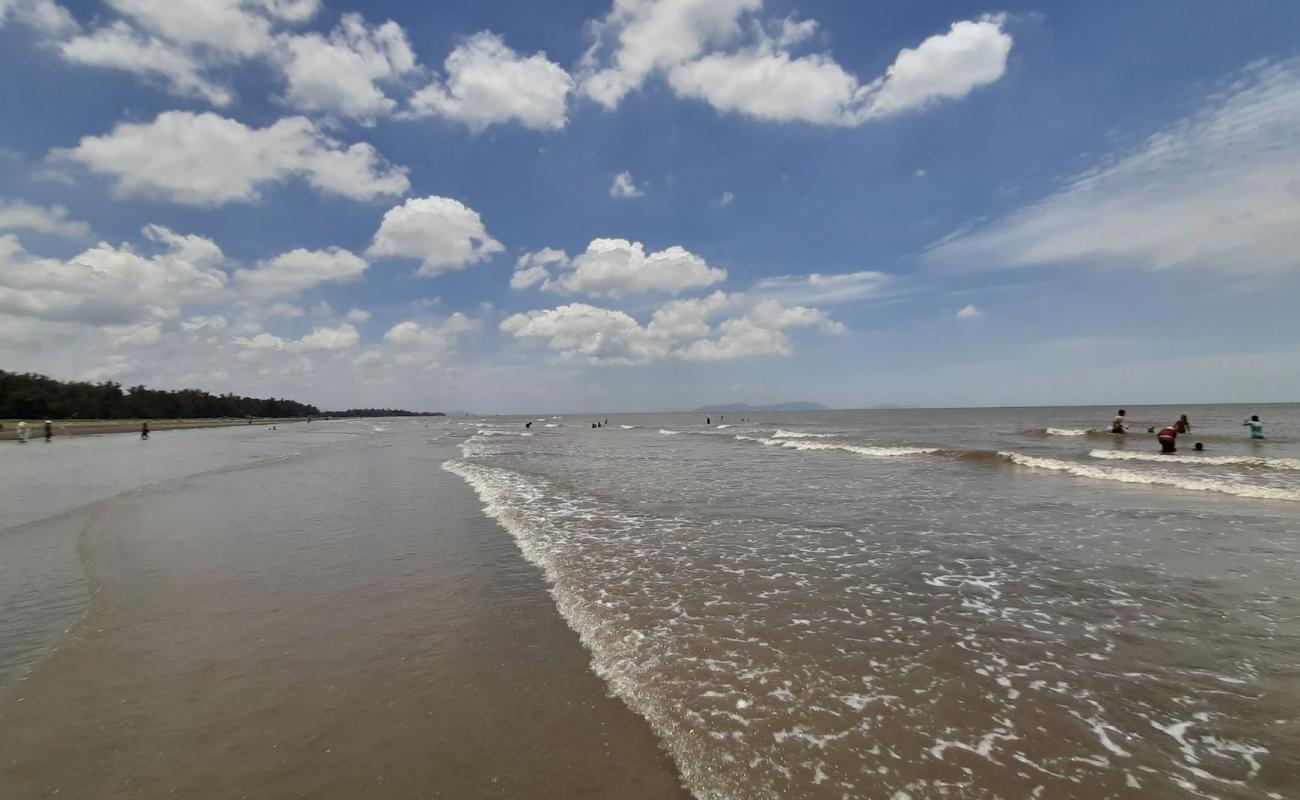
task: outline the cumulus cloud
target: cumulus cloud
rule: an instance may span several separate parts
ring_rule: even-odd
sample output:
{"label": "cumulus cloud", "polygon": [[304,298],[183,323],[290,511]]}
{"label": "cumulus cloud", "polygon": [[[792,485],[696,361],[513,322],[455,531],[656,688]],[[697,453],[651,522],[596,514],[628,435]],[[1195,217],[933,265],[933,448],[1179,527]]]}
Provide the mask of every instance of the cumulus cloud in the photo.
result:
{"label": "cumulus cloud", "polygon": [[324,250],[296,249],[282,254],[251,269],[242,269],[235,272],[234,280],[250,294],[259,298],[301,292],[320,283],[332,281],[339,282],[360,279],[368,265],[366,261],[345,249],[334,247]]}
{"label": "cumulus cloud", "polygon": [[350,322],[363,322],[367,321],[372,317],[371,312],[363,309],[353,308],[346,313],[345,319]]}
{"label": "cumulus cloud", "polygon": [[277,58],[287,83],[285,99],[293,107],[302,111],[332,113],[369,123],[394,109],[397,104],[378,86],[379,82],[394,80],[416,68],[415,58],[402,28],[392,20],[375,27],[367,25],[359,13],[347,13],[327,38],[316,33],[279,37]]}
{"label": "cumulus cloud", "polygon": [[370,200],[380,196],[402,194],[410,187],[405,168],[389,164],[366,142],[348,146],[324,134],[313,122],[301,116],[282,119],[267,128],[253,128],[215,114],[168,111],[148,123],[119,123],[108,135],[83,137],[75,148],[51,151],[52,159],[75,162],[96,173],[111,176],[118,195],[153,197],[187,205],[208,206],[257,201],[263,186],[296,177],[322,191],[358,200]]}
{"label": "cumulus cloud", "polygon": [[25,251],[13,235],[0,235],[0,313],[43,320],[96,325],[124,325],[148,323],[177,315],[185,303],[217,301],[228,283],[225,274],[218,266],[223,259],[220,249],[209,240],[193,236],[182,236],[160,226],[147,226],[145,237],[163,245],[163,253],[151,256],[141,255],[128,245],[99,244],[67,260],[37,257]]}
{"label": "cumulus cloud", "polygon": [[47,35],[59,35],[78,30],[79,26],[69,12],[53,0],[0,0],[0,28],[4,27],[7,22],[13,22],[27,26]]}
{"label": "cumulus cloud", "polygon": [[[584,94],[611,109],[655,72],[663,74],[677,96],[702,100],[722,112],[737,113],[768,121],[799,121],[828,125],[853,125],[926,107],[941,100],[962,98],[976,88],[997,81],[1004,72],[1013,38],[1002,29],[1004,18],[997,16],[954,22],[948,32],[929,37],[915,48],[902,49],[884,75],[865,83],[825,53],[795,55],[792,50],[810,40],[817,27],[816,21],[788,18],[766,24],[756,17],[762,6],[761,0],[617,0],[610,14],[591,28],[595,40],[584,61],[581,88]],[[718,49],[741,39],[744,29],[751,31],[744,46]]]}
{"label": "cumulus cloud", "polygon": [[720,111],[739,113],[767,121],[800,121],[829,125],[857,125],[867,121],[921,109],[943,100],[962,98],[976,88],[996,81],[1003,75],[1013,38],[1002,29],[1002,18],[988,17],[979,20],[954,22],[949,32],[929,37],[915,49],[902,49],[885,75],[865,85],[826,54],[812,54],[796,57],[783,48],[781,40],[764,39],[757,45],[734,53],[716,53],[672,67],[668,74],[669,83],[679,96],[704,100]]}
{"label": "cumulus cloud", "polygon": [[1294,60],[1254,68],[1212,99],[1203,110],[1155,135],[1134,150],[1067,180],[1059,190],[1013,211],[986,226],[959,232],[931,246],[923,258],[929,264],[962,269],[989,269],[1066,264],[1164,269],[1183,268],[1232,273],[1275,273],[1300,269],[1300,82],[1300,62]]}
{"label": "cumulus cloud", "polygon": [[140,33],[125,22],[119,21],[88,34],[74,37],[58,45],[65,60],[84,65],[115,69],[158,78],[176,94],[188,97],[197,97],[217,106],[229,106],[234,96],[230,90],[211,81],[203,73],[203,67],[191,53],[158,37]]}
{"label": "cumulus cloud", "polygon": [[512,275],[510,285],[511,289],[523,289],[538,284],[545,283],[551,276],[548,268],[552,265],[564,265],[568,263],[568,257],[564,251],[552,248],[544,248],[538,251],[526,253],[517,260],[515,271]]}
{"label": "cumulus cloud", "polygon": [[478,263],[503,250],[504,246],[488,234],[479,214],[458,201],[446,197],[431,196],[410,199],[386,212],[367,254],[373,257],[397,257],[419,259],[422,263],[417,273],[430,277]]}
{"label": "cumulus cloud", "polygon": [[499,35],[482,31],[456,47],[444,62],[446,80],[437,80],[413,94],[409,102],[415,115],[437,115],[461,122],[478,132],[490,125],[515,120],[526,127],[541,130],[563,128],[567,122],[566,109],[567,99],[574,86],[574,81],[562,67],[548,60],[543,52],[524,58],[508,47]]}
{"label": "cumulus cloud", "polygon": [[355,327],[347,322],[333,327],[315,327],[311,332],[300,339],[298,343],[303,350],[337,350],[350,348],[356,346],[360,340],[359,334]]}
{"label": "cumulus cloud", "polygon": [[320,9],[320,0],[246,0],[246,4],[260,9],[269,16],[291,23],[303,23],[314,17]]}
{"label": "cumulus cloud", "polygon": [[763,0],[615,0],[612,10],[604,19],[591,25],[593,44],[584,58],[580,91],[607,108],[615,108],[628,93],[638,88],[650,74],[690,60],[702,53],[707,46],[725,43],[741,35],[741,15],[760,10]]}
{"label": "cumulus cloud", "polygon": [[387,366],[432,368],[442,364],[454,351],[461,336],[480,327],[480,321],[469,317],[459,311],[438,322],[418,322],[410,320],[399,322],[388,330],[381,345],[369,348],[354,361],[355,365],[364,368],[379,368]]}
{"label": "cumulus cloud", "polygon": [[823,304],[853,301],[878,294],[889,281],[888,275],[875,271],[861,271],[853,273],[827,274],[815,273],[803,276],[790,275],[766,278],[757,282],[752,291],[758,295],[770,295],[785,302]]}
{"label": "cumulus cloud", "polygon": [[90,235],[90,226],[83,221],[68,219],[68,209],[60,204],[47,207],[34,205],[18,200],[0,200],[0,231],[28,230],[38,233],[69,238],[83,238]]}
{"label": "cumulus cloud", "polygon": [[955,317],[960,320],[973,319],[984,316],[984,312],[976,306],[972,304],[968,304],[955,313]]}
{"label": "cumulus cloud", "polygon": [[636,186],[629,171],[623,171],[616,175],[610,187],[609,192],[610,196],[618,198],[631,198],[643,196],[644,192]]}
{"label": "cumulus cloud", "polygon": [[212,54],[232,58],[253,56],[267,49],[270,43],[270,23],[264,16],[249,9],[279,4],[245,3],[240,0],[106,0],[112,8],[142,28],[178,44],[202,48]]}
{"label": "cumulus cloud", "polygon": [[[636,294],[660,293],[675,294],[720,283],[726,278],[726,270],[709,266],[704,259],[679,246],[647,253],[644,244],[621,239],[594,239],[584,252],[569,260],[562,251],[548,249],[527,255],[520,260],[511,285],[518,289],[541,281],[543,289],[598,297],[619,298]],[[561,268],[554,276],[549,267]]]}
{"label": "cumulus cloud", "polygon": [[[665,359],[711,361],[767,356],[789,356],[793,346],[786,331],[794,327],[817,327],[828,333],[841,333],[844,328],[818,309],[786,306],[772,299],[751,303],[744,297],[716,292],[708,297],[674,301],[658,309],[644,326],[626,312],[577,303],[512,315],[501,322],[500,329],[518,340],[539,342],[556,354],[557,362],[577,361],[593,364],[630,365]],[[749,302],[748,309],[713,326],[710,320],[724,313],[743,309]]]}

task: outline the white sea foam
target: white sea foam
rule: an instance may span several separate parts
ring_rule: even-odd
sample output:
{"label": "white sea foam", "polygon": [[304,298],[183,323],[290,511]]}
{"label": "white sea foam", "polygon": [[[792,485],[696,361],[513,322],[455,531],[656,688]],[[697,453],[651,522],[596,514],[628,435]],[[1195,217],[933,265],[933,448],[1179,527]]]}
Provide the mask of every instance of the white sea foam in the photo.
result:
{"label": "white sea foam", "polygon": [[619,426],[621,429],[628,430],[637,428],[640,426],[634,425],[621,425]]}
{"label": "white sea foam", "polygon": [[773,438],[833,438],[834,434],[827,434],[800,432],[779,429],[772,434]]}
{"label": "white sea foam", "polygon": [[1081,477],[1100,480],[1107,480],[1125,483],[1168,486],[1191,491],[1209,491],[1249,498],[1300,501],[1300,491],[1217,480],[1189,478],[1161,473],[1143,472],[1106,467],[1100,467],[1003,451],[998,454],[1011,462],[1022,466],[1064,472]]}
{"label": "white sea foam", "polygon": [[1090,431],[1087,429],[1072,429],[1048,427],[1045,431],[1048,435],[1059,436],[1071,436],[1069,437],[1086,436]]}
{"label": "white sea foam", "polygon": [[531,432],[525,431],[514,431],[479,429],[476,435],[485,436],[510,436],[529,437],[535,435]]}
{"label": "white sea foam", "polygon": [[660,429],[657,433],[664,435],[679,435],[680,431],[669,430],[665,429]]}
{"label": "white sea foam", "polygon": [[546,423],[543,427],[550,428],[555,428],[560,427],[558,424],[550,423]]}
{"label": "white sea foam", "polygon": [[875,458],[903,457],[939,453],[938,448],[869,446],[784,439],[736,435],[736,440],[753,441],[769,446],[805,451],[840,451]]}
{"label": "white sea foam", "polygon": [[1300,470],[1300,459],[1288,458],[1275,458],[1248,456],[1200,456],[1117,450],[1095,450],[1090,451],[1090,457],[1101,459],[1161,462],[1172,462],[1193,465],[1218,466],[1245,466],[1284,470]]}
{"label": "white sea foam", "polygon": [[728,424],[720,424],[716,426],[714,426],[718,429],[724,429],[732,427],[732,425]]}

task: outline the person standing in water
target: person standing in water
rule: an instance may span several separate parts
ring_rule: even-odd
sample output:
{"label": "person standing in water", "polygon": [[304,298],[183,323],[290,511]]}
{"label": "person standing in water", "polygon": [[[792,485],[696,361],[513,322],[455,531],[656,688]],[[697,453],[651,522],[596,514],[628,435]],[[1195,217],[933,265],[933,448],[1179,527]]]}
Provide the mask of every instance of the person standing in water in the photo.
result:
{"label": "person standing in water", "polygon": [[1125,423],[1126,421],[1126,411],[1123,409],[1119,409],[1117,414],[1112,423],[1111,433],[1116,434],[1122,434],[1126,433]]}
{"label": "person standing in water", "polygon": [[1160,430],[1157,435],[1158,440],[1161,446],[1161,453],[1172,453],[1176,452],[1175,442],[1178,431],[1175,426],[1171,425]]}
{"label": "person standing in water", "polygon": [[1263,425],[1258,416],[1253,414],[1248,421],[1243,422],[1243,426],[1249,426],[1252,439],[1264,439]]}
{"label": "person standing in water", "polygon": [[150,438],[150,434],[149,423],[146,421],[142,423],[141,432],[141,436],[142,440],[146,440]]}
{"label": "person standing in water", "polygon": [[29,428],[28,423],[24,420],[20,420],[16,426],[17,436],[19,443],[27,443],[29,436]]}
{"label": "person standing in water", "polygon": [[44,422],[43,427],[44,437],[47,442],[51,441],[53,436],[53,427],[52,420],[46,419]]}
{"label": "person standing in water", "polygon": [[1174,427],[1179,434],[1188,433],[1191,429],[1190,423],[1186,414],[1183,414],[1174,425]]}

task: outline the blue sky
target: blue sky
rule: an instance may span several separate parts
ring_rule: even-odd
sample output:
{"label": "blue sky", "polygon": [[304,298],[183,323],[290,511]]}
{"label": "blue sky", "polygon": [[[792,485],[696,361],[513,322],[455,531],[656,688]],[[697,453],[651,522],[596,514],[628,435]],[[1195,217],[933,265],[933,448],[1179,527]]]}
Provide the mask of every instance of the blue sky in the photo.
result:
{"label": "blue sky", "polygon": [[320,2],[301,0],[0,0],[0,365],[58,376],[287,396],[324,406],[379,405],[492,412],[680,409],[709,402],[811,399],[835,406],[1264,401],[1300,398],[1300,9],[1288,3],[997,4],[731,0],[605,0],[601,2]]}

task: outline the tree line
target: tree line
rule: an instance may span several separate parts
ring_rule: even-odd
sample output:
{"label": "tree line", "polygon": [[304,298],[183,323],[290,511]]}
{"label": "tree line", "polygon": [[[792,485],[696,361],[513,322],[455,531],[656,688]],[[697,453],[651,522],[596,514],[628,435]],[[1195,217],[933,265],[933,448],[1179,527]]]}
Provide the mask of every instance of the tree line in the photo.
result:
{"label": "tree line", "polygon": [[322,414],[328,417],[379,417],[402,416],[445,416],[445,412],[424,412],[395,409],[366,408],[362,409],[349,409],[345,411],[327,411]]}
{"label": "tree line", "polygon": [[233,394],[216,395],[197,389],[167,390],[150,389],[142,385],[124,389],[118,382],[106,381],[101,383],[61,381],[33,373],[12,373],[0,370],[0,418],[31,419],[47,418],[70,419],[177,419],[233,417],[290,417],[321,416],[316,406],[285,399],[245,397]]}

